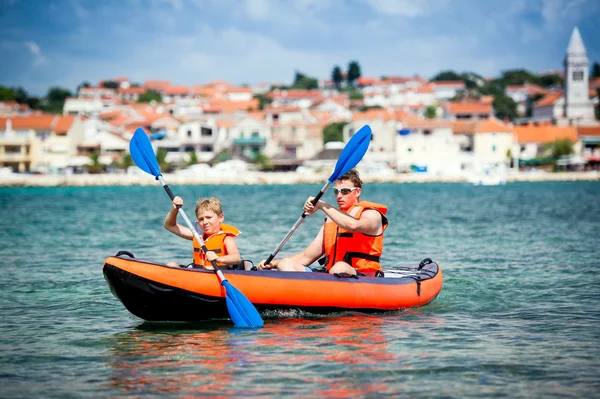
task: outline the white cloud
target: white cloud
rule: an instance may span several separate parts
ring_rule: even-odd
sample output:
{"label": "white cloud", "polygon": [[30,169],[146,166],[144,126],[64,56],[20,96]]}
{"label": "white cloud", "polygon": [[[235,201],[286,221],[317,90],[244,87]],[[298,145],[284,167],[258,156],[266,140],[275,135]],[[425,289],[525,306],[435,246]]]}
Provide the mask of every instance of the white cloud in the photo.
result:
{"label": "white cloud", "polygon": [[267,0],[245,0],[245,10],[248,16],[253,20],[259,21],[263,21],[267,19],[269,15],[270,7],[270,2]]}
{"label": "white cloud", "polygon": [[47,63],[47,59],[46,58],[42,53],[40,48],[38,44],[32,41],[28,41],[24,43],[27,48],[28,48],[30,52],[34,57],[34,65],[38,66],[39,65],[43,65]]}

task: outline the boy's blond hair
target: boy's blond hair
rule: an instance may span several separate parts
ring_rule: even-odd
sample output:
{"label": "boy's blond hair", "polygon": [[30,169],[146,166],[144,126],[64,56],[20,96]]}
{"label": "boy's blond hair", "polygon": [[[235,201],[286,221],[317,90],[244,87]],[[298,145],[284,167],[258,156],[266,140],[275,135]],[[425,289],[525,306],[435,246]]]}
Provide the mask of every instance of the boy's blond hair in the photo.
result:
{"label": "boy's blond hair", "polygon": [[209,198],[205,198],[198,200],[195,209],[195,213],[198,217],[198,213],[202,211],[212,211],[219,215],[223,213],[222,209],[222,205],[219,199],[214,197]]}

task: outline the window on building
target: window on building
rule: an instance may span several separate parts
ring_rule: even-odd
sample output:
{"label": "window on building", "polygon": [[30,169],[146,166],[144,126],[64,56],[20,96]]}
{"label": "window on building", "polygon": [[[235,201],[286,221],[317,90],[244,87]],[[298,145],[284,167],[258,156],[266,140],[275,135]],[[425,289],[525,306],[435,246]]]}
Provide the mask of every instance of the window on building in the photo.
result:
{"label": "window on building", "polygon": [[492,152],[496,152],[496,146],[494,145],[492,145]]}
{"label": "window on building", "polygon": [[426,130],[423,130],[423,134],[427,136],[432,134],[432,130],[428,129],[424,129]]}
{"label": "window on building", "polygon": [[258,138],[260,137],[259,132],[254,131],[253,133],[252,131],[251,137],[254,138]]}
{"label": "window on building", "polygon": [[408,147],[410,148],[407,148],[407,152],[412,152],[412,148]]}
{"label": "window on building", "polygon": [[584,71],[582,70],[574,70],[572,74],[572,79],[575,81],[582,81],[584,77]]}
{"label": "window on building", "polygon": [[211,152],[213,151],[213,147],[211,146],[202,146],[200,149],[201,152]]}
{"label": "window on building", "polygon": [[203,127],[201,127],[201,136],[204,137],[212,137],[212,129]]}
{"label": "window on building", "polygon": [[295,139],[297,135],[297,129],[296,127],[292,127],[291,131],[291,135],[293,139]]}
{"label": "window on building", "polygon": [[348,133],[349,131],[349,137],[352,137],[354,135],[355,131],[355,129],[353,128],[349,128]]}
{"label": "window on building", "polygon": [[187,132],[187,136],[188,138],[192,137],[192,130],[188,130]]}

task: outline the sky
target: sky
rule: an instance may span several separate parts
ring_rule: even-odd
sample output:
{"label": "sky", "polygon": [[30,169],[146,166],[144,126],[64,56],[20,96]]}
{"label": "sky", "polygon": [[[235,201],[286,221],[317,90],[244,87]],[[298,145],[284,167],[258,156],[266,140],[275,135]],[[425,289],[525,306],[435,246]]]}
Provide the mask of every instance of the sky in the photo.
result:
{"label": "sky", "polygon": [[58,86],[74,91],[79,84],[86,81],[94,85],[99,81],[122,76],[139,83],[149,80],[168,80],[174,85],[195,85],[223,79],[234,84],[255,84],[261,82],[293,83],[295,71],[328,80],[335,64],[346,70],[349,61],[358,60],[364,77],[421,75],[430,78],[442,70],[469,71],[488,77],[496,77],[504,70],[522,68],[535,72],[561,69],[567,45],[574,26],[579,28],[591,63],[600,61],[600,1],[594,0],[0,0],[0,85],[12,87],[21,86],[31,95],[45,95],[49,87]]}

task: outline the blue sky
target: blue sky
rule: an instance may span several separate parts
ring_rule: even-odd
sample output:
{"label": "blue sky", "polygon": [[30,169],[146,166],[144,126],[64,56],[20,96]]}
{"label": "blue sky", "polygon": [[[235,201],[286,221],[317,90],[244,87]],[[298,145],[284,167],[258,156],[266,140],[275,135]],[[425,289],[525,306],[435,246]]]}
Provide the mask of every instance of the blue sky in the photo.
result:
{"label": "blue sky", "polygon": [[72,90],[81,82],[124,76],[140,83],[148,79],[167,79],[173,84],[194,85],[217,79],[239,84],[251,84],[263,81],[291,83],[296,70],[321,78],[329,78],[334,64],[345,68],[349,60],[358,60],[364,76],[419,75],[431,77],[441,70],[472,71],[486,76],[496,76],[505,69],[526,68],[535,72],[550,69],[560,69],[571,32],[575,24],[579,27],[591,62],[600,60],[600,1],[594,0],[258,0],[0,0],[0,85],[22,86],[31,94],[44,95],[50,86],[59,86]]}

